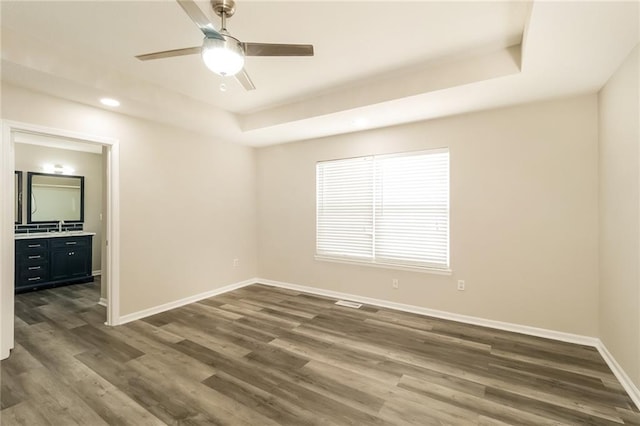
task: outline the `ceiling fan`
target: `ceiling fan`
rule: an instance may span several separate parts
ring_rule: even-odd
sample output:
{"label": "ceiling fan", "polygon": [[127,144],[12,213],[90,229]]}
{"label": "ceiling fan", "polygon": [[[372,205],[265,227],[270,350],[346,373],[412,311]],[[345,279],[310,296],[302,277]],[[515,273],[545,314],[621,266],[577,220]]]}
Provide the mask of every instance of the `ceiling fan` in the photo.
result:
{"label": "ceiling fan", "polygon": [[246,90],[254,90],[255,86],[244,68],[244,56],[314,56],[313,45],[305,44],[278,44],[242,42],[230,35],[226,28],[226,20],[235,14],[235,0],[211,0],[211,4],[215,13],[221,18],[221,28],[218,32],[208,18],[196,4],[193,0],[177,0],[180,6],[205,35],[202,46],[170,50],[140,55],[135,57],[142,61],[194,54],[200,53],[206,66],[212,71],[222,76],[235,76]]}

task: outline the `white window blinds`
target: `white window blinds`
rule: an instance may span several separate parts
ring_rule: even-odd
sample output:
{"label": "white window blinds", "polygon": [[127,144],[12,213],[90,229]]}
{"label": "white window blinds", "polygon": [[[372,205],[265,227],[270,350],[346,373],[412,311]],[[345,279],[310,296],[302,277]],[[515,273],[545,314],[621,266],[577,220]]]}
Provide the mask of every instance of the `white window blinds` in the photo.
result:
{"label": "white window blinds", "polygon": [[409,266],[447,270],[449,265],[449,150],[433,150],[407,154],[367,157],[321,162],[317,164],[317,256],[380,264]]}

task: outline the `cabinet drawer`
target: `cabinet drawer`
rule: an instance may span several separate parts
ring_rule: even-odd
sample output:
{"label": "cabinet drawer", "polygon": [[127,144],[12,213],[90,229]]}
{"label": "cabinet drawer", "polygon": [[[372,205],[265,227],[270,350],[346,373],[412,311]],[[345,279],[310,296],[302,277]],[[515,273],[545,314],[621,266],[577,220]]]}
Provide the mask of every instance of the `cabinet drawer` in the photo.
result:
{"label": "cabinet drawer", "polygon": [[42,263],[48,261],[48,252],[44,251],[32,251],[21,254],[19,264],[24,265],[30,265]]}
{"label": "cabinet drawer", "polygon": [[17,280],[16,285],[18,287],[22,287],[30,285],[37,284],[42,282],[46,282],[48,279],[47,275],[41,274],[40,275],[28,276],[21,277]]}
{"label": "cabinet drawer", "polygon": [[70,248],[80,246],[86,246],[90,245],[91,237],[60,237],[58,238],[53,238],[51,242],[51,248]]}
{"label": "cabinet drawer", "polygon": [[26,277],[27,276],[48,275],[48,263],[39,263],[41,264],[25,265],[21,265],[16,272],[20,276]]}
{"label": "cabinet drawer", "polygon": [[49,248],[49,239],[27,239],[25,240],[16,240],[16,252],[45,251]]}

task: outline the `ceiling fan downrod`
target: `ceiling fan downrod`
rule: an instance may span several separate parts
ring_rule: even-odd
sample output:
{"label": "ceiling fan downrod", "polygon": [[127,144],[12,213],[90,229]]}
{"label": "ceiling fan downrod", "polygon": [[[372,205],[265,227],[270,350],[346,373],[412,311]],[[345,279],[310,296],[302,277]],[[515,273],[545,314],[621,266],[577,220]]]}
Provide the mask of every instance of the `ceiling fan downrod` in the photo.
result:
{"label": "ceiling fan downrod", "polygon": [[235,12],[235,0],[211,0],[211,4],[215,14],[221,18],[221,30],[226,30],[226,19],[232,17]]}

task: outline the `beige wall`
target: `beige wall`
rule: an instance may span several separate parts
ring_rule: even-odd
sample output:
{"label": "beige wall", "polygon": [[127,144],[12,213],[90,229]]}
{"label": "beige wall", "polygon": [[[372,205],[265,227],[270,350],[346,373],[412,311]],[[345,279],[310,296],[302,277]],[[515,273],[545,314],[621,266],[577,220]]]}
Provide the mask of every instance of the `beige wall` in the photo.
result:
{"label": "beige wall", "polygon": [[602,341],[636,385],[640,387],[640,196],[640,126],[639,47],[638,45],[599,93],[600,177],[600,329]]}
{"label": "beige wall", "polygon": [[[121,142],[121,298],[123,315],[256,276],[514,323],[595,336],[597,332],[597,100],[595,95],[478,113],[367,132],[363,132],[254,150],[141,120],[65,101],[7,85],[3,87],[3,118],[118,138]],[[431,148],[449,146],[451,154],[452,276],[448,276],[315,261],[315,161],[335,158]],[[466,279],[467,291],[458,292],[454,285],[457,279]],[[400,279],[400,289],[391,289],[392,278]],[[240,258],[240,268],[233,268],[233,258]],[[260,227],[256,226],[256,198]]]}
{"label": "beige wall", "polygon": [[[598,333],[597,152],[597,99],[595,94],[565,100],[532,104],[371,131],[258,149],[259,274],[264,278],[310,286],[478,317],[592,336]],[[449,146],[451,162],[451,276],[315,261],[315,163],[320,160],[434,148]],[[466,279],[466,292],[456,291],[457,279]],[[391,289],[392,278],[399,278],[399,290]]]}
{"label": "beige wall", "polygon": [[[116,138],[121,142],[121,311],[124,315],[256,276],[479,317],[573,333],[600,337],[626,371],[640,386],[640,153],[638,81],[638,46],[600,93],[477,113],[254,150],[150,122],[70,102],[4,84],[2,118]],[[444,147],[451,149],[451,276],[315,261],[315,163],[320,160]],[[466,280],[467,290],[461,293],[454,288],[458,279]],[[400,289],[392,290],[391,279],[399,278]],[[233,258],[240,258],[240,267],[233,268]]]}
{"label": "beige wall", "polygon": [[[34,124],[116,138],[120,140],[121,304],[121,314],[124,315],[251,278],[256,275],[256,224],[255,161],[252,149],[162,125],[32,92],[3,83],[2,90],[2,118]],[[233,267],[233,258],[241,260],[238,268]]]}
{"label": "beige wall", "polygon": [[[27,172],[43,172],[42,164],[58,164],[72,166],[75,170],[73,174],[85,177],[84,186],[85,197],[84,224],[84,230],[97,233],[93,238],[92,263],[92,271],[99,271],[101,267],[101,255],[102,227],[100,217],[102,210],[102,159],[100,154],[60,149],[36,145],[17,143],[15,147],[15,169],[23,172],[23,182],[25,198],[27,193]],[[26,207],[26,201],[23,205],[23,224],[27,224]]]}

